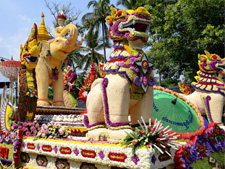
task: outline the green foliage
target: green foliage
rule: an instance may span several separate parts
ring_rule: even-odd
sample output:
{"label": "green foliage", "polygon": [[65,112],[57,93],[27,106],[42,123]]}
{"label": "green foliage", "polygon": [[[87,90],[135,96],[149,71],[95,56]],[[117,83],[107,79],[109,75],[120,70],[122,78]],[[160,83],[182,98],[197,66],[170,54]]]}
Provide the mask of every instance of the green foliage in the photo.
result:
{"label": "green foliage", "polygon": [[[82,22],[85,28],[89,28],[89,32],[93,32],[93,29],[98,32],[101,30],[102,34],[102,40],[103,44],[102,46],[104,50],[104,57],[105,61],[106,59],[105,51],[107,47],[107,42],[109,45],[109,39],[107,35],[108,27],[107,29],[106,20],[106,16],[110,15],[111,12],[110,7],[110,0],[101,0],[95,1],[97,0],[91,0],[88,4],[87,6],[88,8],[93,7],[93,12],[86,13],[82,18]],[[89,41],[95,41],[98,39],[96,38],[94,39],[89,39]]]}
{"label": "green foliage", "polygon": [[[99,31],[94,29],[94,27],[91,27],[86,37],[86,41],[87,41],[86,47],[81,47],[80,50],[86,53],[83,57],[85,63],[84,70],[87,70],[91,65],[93,59],[94,61],[94,62],[97,66],[99,63],[100,62],[104,62],[104,58],[102,54],[101,54],[96,51],[103,49],[103,42],[102,38],[99,38]],[[110,47],[110,45],[108,41],[106,41],[106,47]]]}
{"label": "green foliage", "polygon": [[204,53],[204,50],[223,56],[224,46],[223,37],[224,39],[224,19],[223,15],[224,11],[224,0],[181,0],[175,1],[153,0],[144,6],[151,13],[152,21],[150,32],[150,40],[147,46],[151,46],[151,50],[147,52],[149,57],[153,60],[154,66],[158,73],[162,73],[163,79],[176,79],[180,77],[180,75],[185,75],[185,81],[193,81],[197,70],[198,70],[198,59],[197,57],[198,53]]}
{"label": "green foliage", "polygon": [[133,10],[137,9],[137,7],[141,6],[145,3],[144,2],[143,0],[118,0],[117,2],[117,6],[120,5],[122,5],[128,9],[133,9]]}
{"label": "green foliage", "polygon": [[54,96],[53,90],[53,86],[51,84],[48,89],[48,99],[51,103],[53,100],[53,94]]}
{"label": "green foliage", "polygon": [[76,84],[76,88],[74,92],[72,93],[75,99],[77,99],[79,96],[79,91],[83,85],[85,80],[86,73],[84,72],[80,74],[77,76]]}

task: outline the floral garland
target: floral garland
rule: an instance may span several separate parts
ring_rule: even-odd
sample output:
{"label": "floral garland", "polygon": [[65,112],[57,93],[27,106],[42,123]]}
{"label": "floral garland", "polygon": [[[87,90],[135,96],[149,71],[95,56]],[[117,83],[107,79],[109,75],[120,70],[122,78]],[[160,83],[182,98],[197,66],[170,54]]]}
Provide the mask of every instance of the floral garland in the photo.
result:
{"label": "floral garland", "polygon": [[[187,169],[191,168],[189,166],[193,164],[191,163],[196,163],[193,165],[197,165],[198,160],[203,162],[204,158],[208,158],[210,160],[210,155],[215,156],[216,154],[217,153],[222,152],[221,156],[225,151],[225,133],[223,129],[219,127],[216,123],[210,123],[207,128],[202,135],[197,136],[195,137],[185,145],[179,147],[174,159],[175,160],[176,168],[179,169]],[[216,155],[220,158],[221,158],[220,162],[224,160],[223,157],[220,157],[220,155]],[[210,165],[210,161],[209,162]]]}
{"label": "floral garland", "polygon": [[176,147],[178,147],[179,143],[173,142],[173,141],[177,139],[178,135],[177,137],[174,132],[169,134],[169,132],[172,130],[167,128],[170,126],[168,126],[165,128],[163,127],[161,122],[156,119],[153,125],[150,118],[149,121],[149,126],[146,125],[144,120],[141,116],[142,121],[142,125],[138,120],[140,127],[135,128],[135,129],[136,130],[131,133],[126,133],[128,134],[123,141],[123,145],[130,146],[132,147],[132,152],[134,155],[138,148],[145,146],[149,147],[150,149],[154,147],[156,151],[157,149],[161,154],[165,153],[171,157],[171,155],[169,152],[170,148],[177,149]]}
{"label": "floral garland", "polygon": [[[132,154],[132,148],[128,147],[122,147],[122,145],[117,143],[112,143],[105,141],[98,141],[76,140],[72,140],[74,141],[63,139],[65,140],[59,139],[39,139],[34,141],[35,138],[25,137],[22,144],[21,151],[31,154],[40,154],[44,155],[48,158],[56,158],[65,159],[73,161],[73,165],[78,165],[76,164],[84,161],[87,163],[95,164],[98,169],[97,165],[102,166],[113,166],[123,168],[132,168],[136,169],[143,168],[161,168],[165,167],[170,164],[173,164],[173,157],[175,152],[172,148],[171,152],[172,156],[171,158],[165,158],[158,152],[153,149],[145,148],[141,148],[136,151],[135,155]],[[33,147],[29,146],[33,143]]]}

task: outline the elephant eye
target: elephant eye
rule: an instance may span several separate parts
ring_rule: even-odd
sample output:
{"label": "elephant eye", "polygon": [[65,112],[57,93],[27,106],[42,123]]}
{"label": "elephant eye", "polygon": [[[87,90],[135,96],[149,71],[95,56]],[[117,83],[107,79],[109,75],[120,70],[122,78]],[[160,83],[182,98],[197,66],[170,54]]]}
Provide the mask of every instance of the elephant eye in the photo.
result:
{"label": "elephant eye", "polygon": [[59,40],[56,40],[56,42],[59,42]]}

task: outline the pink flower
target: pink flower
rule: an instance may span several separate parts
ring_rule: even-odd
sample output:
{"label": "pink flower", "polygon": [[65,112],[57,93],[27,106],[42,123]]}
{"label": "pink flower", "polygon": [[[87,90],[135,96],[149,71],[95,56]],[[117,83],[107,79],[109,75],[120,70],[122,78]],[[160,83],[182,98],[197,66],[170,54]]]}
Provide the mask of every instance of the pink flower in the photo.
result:
{"label": "pink flower", "polygon": [[55,135],[55,132],[52,132],[52,135]]}
{"label": "pink flower", "polygon": [[14,130],[14,128],[15,127],[11,126],[11,130]]}
{"label": "pink flower", "polygon": [[36,135],[37,134],[37,130],[35,130],[32,132]]}
{"label": "pink flower", "polygon": [[33,125],[30,129],[32,130],[30,131],[34,131],[36,129]]}
{"label": "pink flower", "polygon": [[14,122],[12,126],[15,127],[18,125],[15,123]]}
{"label": "pink flower", "polygon": [[141,129],[139,132],[140,135],[143,135],[144,133]]}
{"label": "pink flower", "polygon": [[158,133],[163,134],[164,131],[162,130]]}
{"label": "pink flower", "polygon": [[151,130],[151,126],[149,126],[148,129]]}
{"label": "pink flower", "polygon": [[136,141],[132,141],[132,144],[135,145],[138,143]]}
{"label": "pink flower", "polygon": [[55,128],[58,126],[55,124],[52,126]]}
{"label": "pink flower", "polygon": [[152,145],[152,143],[150,143],[149,142],[148,147],[151,147]]}
{"label": "pink flower", "polygon": [[52,136],[50,136],[47,138],[51,139],[54,137]]}
{"label": "pink flower", "polygon": [[169,145],[167,144],[169,143],[164,141],[163,143],[165,146]]}
{"label": "pink flower", "polygon": [[47,129],[48,128],[46,124],[42,124],[42,128]]}
{"label": "pink flower", "polygon": [[35,126],[37,129],[39,127],[39,123],[36,123]]}
{"label": "pink flower", "polygon": [[42,133],[41,137],[42,136],[43,139],[45,137],[45,133]]}
{"label": "pink flower", "polygon": [[46,131],[43,129],[42,128],[41,133],[44,133]]}
{"label": "pink flower", "polygon": [[27,127],[28,125],[25,121],[23,124],[24,127]]}
{"label": "pink flower", "polygon": [[27,128],[23,127],[23,129],[22,127],[23,131],[27,131]]}
{"label": "pink flower", "polygon": [[158,138],[155,140],[158,142],[160,142],[160,139]]}
{"label": "pink flower", "polygon": [[48,128],[46,131],[45,129],[45,133],[48,134],[49,132]]}
{"label": "pink flower", "polygon": [[155,130],[155,128],[152,128],[151,130],[152,134]]}
{"label": "pink flower", "polygon": [[18,129],[21,129],[22,127],[23,126],[19,126]]}
{"label": "pink flower", "polygon": [[64,133],[62,129],[60,129],[59,132],[60,135],[63,135]]}
{"label": "pink flower", "polygon": [[30,136],[32,134],[28,131],[24,134],[26,134],[26,136]]}
{"label": "pink flower", "polygon": [[42,130],[41,129],[41,127],[38,127],[38,131]]}

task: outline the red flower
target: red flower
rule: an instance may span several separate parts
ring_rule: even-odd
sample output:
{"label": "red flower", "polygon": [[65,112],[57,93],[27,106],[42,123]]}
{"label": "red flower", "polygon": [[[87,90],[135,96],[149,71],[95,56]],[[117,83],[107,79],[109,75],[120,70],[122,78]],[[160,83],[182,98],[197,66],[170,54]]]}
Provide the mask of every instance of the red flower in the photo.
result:
{"label": "red flower", "polygon": [[118,11],[117,14],[117,16],[121,16],[122,12],[123,11]]}
{"label": "red flower", "polygon": [[36,95],[37,94],[35,90],[34,89],[31,93],[32,95]]}
{"label": "red flower", "polygon": [[136,141],[132,141],[132,144],[135,145],[138,143]]}
{"label": "red flower", "polygon": [[221,135],[222,133],[222,131],[220,127],[216,124],[213,126],[213,129],[216,135]]}
{"label": "red flower", "polygon": [[140,135],[143,135],[144,133],[141,129],[139,132]]}
{"label": "red flower", "polygon": [[184,147],[182,153],[184,157],[189,157],[190,155],[190,149],[189,149],[186,147]]}
{"label": "red flower", "polygon": [[164,141],[163,144],[166,146],[168,146],[168,142]]}
{"label": "red flower", "polygon": [[111,26],[113,25],[113,21],[111,19],[109,22],[110,27]]}
{"label": "red flower", "polygon": [[215,135],[213,133],[209,133],[208,137],[211,142],[215,142]]}
{"label": "red flower", "polygon": [[198,146],[198,152],[199,152],[201,157],[205,156],[206,150],[206,148],[202,146]]}

